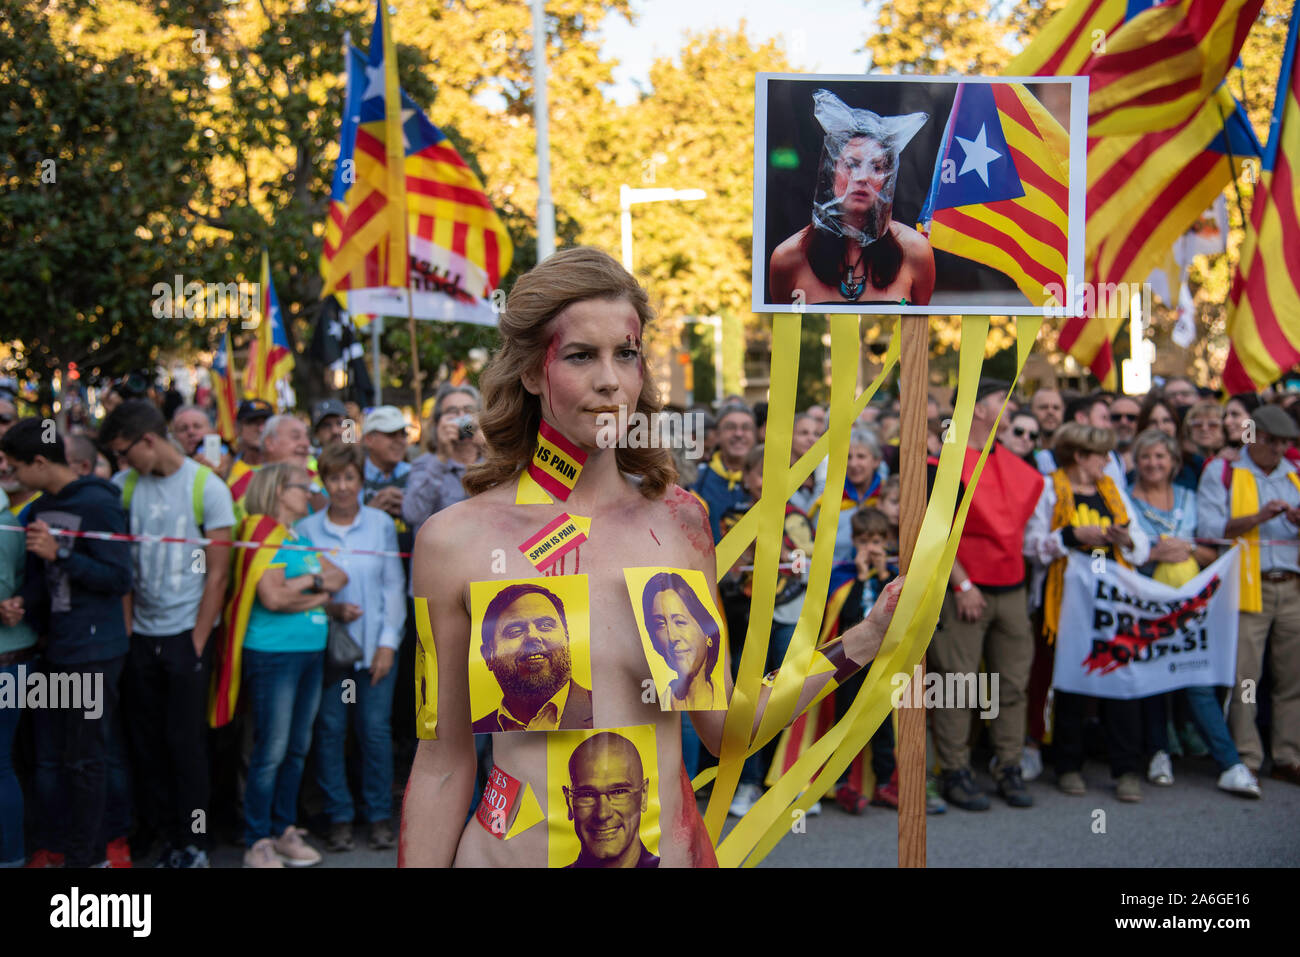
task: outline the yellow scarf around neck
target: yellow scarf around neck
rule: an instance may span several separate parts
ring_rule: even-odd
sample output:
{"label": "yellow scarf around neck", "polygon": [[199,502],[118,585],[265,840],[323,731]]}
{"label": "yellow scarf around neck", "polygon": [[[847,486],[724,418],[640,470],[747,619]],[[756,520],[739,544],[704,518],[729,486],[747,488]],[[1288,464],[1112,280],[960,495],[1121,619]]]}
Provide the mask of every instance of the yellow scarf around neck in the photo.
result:
{"label": "yellow scarf around neck", "polygon": [[[1053,561],[1048,571],[1044,601],[1044,619],[1046,638],[1049,645],[1054,644],[1059,625],[1060,606],[1063,595],[1065,571],[1068,557],[1063,557]],[[1058,468],[1051,475],[1056,498],[1051,520],[1051,531],[1071,525],[1075,517],[1075,508],[1073,488],[1063,468]],[[1110,476],[1102,475],[1095,486],[1110,514],[1110,523],[1116,525],[1125,525],[1129,523],[1129,517],[1122,497]],[[1125,568],[1132,567],[1116,549],[1112,549],[1116,561]]]}

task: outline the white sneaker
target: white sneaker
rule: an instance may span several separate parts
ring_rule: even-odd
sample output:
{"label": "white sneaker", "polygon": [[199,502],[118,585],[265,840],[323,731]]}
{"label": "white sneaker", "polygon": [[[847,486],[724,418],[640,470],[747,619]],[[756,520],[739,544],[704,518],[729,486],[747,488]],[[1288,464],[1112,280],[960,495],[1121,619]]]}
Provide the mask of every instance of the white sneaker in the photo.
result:
{"label": "white sneaker", "polygon": [[1036,747],[1026,744],[1023,749],[1020,763],[1022,780],[1027,781],[1032,781],[1040,777],[1043,771],[1043,763],[1040,750]]}
{"label": "white sneaker", "polygon": [[293,867],[311,866],[320,863],[322,858],[320,853],[305,842],[302,837],[307,832],[303,829],[290,825],[279,838],[274,840],[274,850],[286,866]]}
{"label": "white sneaker", "polygon": [[275,850],[275,843],[273,838],[267,837],[259,840],[251,847],[246,850],[243,860],[243,866],[247,868],[283,868],[285,865]]}
{"label": "white sneaker", "polygon": [[761,786],[750,784],[740,784],[729,808],[729,813],[734,816],[743,817],[757,802],[763,793]]}
{"label": "white sneaker", "polygon": [[1147,775],[1148,780],[1152,783],[1159,786],[1170,786],[1174,784],[1171,759],[1167,752],[1160,750],[1154,754],[1149,764]]}
{"label": "white sneaker", "polygon": [[1255,775],[1242,763],[1238,763],[1222,773],[1218,780],[1218,787],[1226,791],[1248,797],[1261,798],[1261,791]]}

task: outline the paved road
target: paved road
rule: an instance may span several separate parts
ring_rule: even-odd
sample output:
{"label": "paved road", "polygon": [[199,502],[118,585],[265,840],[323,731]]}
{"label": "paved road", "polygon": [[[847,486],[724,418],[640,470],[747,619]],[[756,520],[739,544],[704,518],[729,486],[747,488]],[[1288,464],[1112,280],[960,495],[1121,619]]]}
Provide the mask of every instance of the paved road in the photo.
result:
{"label": "paved road", "polygon": [[[929,866],[1192,867],[1300,867],[1300,787],[1266,779],[1261,782],[1265,796],[1259,801],[1231,797],[1215,787],[1217,774],[1208,758],[1175,761],[1176,786],[1169,788],[1144,787],[1144,802],[1134,805],[1118,802],[1106,768],[1093,762],[1084,770],[1091,790],[1084,797],[1068,797],[1056,791],[1051,772],[1028,785],[1037,803],[1033,809],[1011,809],[995,797],[991,810],[975,814],[951,808],[946,814],[927,817]],[[897,816],[891,811],[872,807],[861,817],[849,816],[829,802],[820,816],[808,819],[805,833],[788,835],[760,866],[767,867],[893,867],[897,861]],[[324,867],[395,867],[396,851],[374,852],[364,848],[364,832],[358,829],[358,849],[345,854],[325,854]],[[225,845],[214,856],[215,867],[240,867],[241,851]],[[1104,811],[1105,833],[1093,832],[1096,810]],[[986,775],[976,776],[989,791],[993,781]]]}

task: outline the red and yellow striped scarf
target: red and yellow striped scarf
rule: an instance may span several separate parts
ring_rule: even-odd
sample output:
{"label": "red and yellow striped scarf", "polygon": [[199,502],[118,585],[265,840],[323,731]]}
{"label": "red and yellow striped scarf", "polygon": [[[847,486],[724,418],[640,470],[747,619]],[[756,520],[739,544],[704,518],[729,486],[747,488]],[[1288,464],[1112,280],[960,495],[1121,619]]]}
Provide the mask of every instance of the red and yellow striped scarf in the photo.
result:
{"label": "red and yellow striped scarf", "polygon": [[[1046,638],[1049,645],[1054,644],[1059,625],[1060,606],[1063,595],[1067,557],[1062,557],[1052,562],[1048,572],[1044,600],[1044,621]],[[1075,524],[1076,515],[1073,488],[1064,470],[1059,468],[1051,476],[1056,498],[1051,520],[1051,531]],[[1129,516],[1122,497],[1112,479],[1104,475],[1097,480],[1096,487],[1108,511],[1111,524],[1126,526],[1129,522]],[[1115,548],[1111,551],[1119,564],[1127,568],[1132,567]]]}

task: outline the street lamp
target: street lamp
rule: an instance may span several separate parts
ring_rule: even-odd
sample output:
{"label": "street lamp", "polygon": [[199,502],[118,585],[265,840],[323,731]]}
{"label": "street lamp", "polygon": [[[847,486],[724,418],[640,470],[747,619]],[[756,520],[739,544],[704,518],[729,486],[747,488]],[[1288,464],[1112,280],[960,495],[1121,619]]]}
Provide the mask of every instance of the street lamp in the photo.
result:
{"label": "street lamp", "polygon": [[629,273],[633,270],[631,206],[635,204],[670,201],[693,201],[706,199],[707,193],[701,189],[688,189],[656,188],[636,189],[623,184],[620,188],[621,236],[622,264]]}

